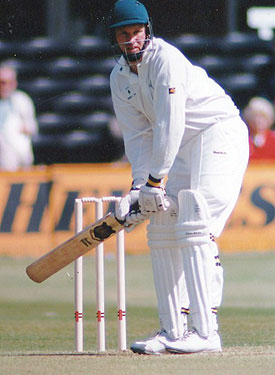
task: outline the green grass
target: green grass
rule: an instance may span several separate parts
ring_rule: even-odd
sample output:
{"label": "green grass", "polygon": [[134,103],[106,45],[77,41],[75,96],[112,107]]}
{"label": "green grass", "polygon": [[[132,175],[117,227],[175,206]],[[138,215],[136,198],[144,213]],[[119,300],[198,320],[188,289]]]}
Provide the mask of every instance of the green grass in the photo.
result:
{"label": "green grass", "polygon": [[[20,374],[56,374],[60,375],[81,374],[165,374],[169,371],[175,374],[204,374],[211,371],[211,375],[221,374],[275,374],[275,309],[274,286],[275,252],[261,254],[254,253],[248,254],[222,255],[225,277],[224,299],[219,318],[224,350],[219,354],[145,356],[135,355],[128,351],[124,353],[117,353],[116,288],[115,258],[108,256],[105,261],[107,350],[106,354],[98,354],[96,349],[95,294],[94,257],[85,257],[84,268],[84,291],[85,305],[84,312],[85,352],[79,355],[74,352],[74,342],[73,267],[69,266],[42,284],[36,284],[29,280],[25,274],[25,267],[30,263],[31,259],[22,259],[0,258],[0,375]],[[126,260],[127,295],[127,333],[128,345],[135,339],[146,336],[158,329],[158,321],[150,260],[150,256],[128,256]]]}

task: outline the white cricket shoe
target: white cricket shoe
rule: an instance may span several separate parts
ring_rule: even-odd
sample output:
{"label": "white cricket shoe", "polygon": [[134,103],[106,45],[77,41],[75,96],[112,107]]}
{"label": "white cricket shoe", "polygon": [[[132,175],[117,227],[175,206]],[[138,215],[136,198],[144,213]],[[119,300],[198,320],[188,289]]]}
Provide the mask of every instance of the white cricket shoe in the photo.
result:
{"label": "white cricket shoe", "polygon": [[172,341],[168,336],[165,330],[160,330],[162,331],[158,332],[153,336],[148,338],[143,341],[137,341],[132,344],[130,348],[134,353],[145,354],[149,354],[158,355],[164,353],[166,350],[166,344],[171,342]]}
{"label": "white cricket shoe", "polygon": [[170,353],[188,353],[211,352],[222,352],[221,341],[219,334],[216,331],[210,336],[206,338],[199,335],[196,330],[194,330],[189,332],[181,338],[177,340],[172,341],[166,344],[166,350]]}

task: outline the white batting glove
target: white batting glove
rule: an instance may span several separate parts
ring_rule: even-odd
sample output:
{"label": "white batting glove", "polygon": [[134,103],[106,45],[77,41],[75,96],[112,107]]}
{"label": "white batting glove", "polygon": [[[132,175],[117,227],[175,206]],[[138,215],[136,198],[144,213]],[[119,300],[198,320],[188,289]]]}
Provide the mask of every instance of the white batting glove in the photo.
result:
{"label": "white batting glove", "polygon": [[166,194],[165,189],[161,186],[151,186],[150,184],[150,180],[151,176],[149,176],[149,180],[146,185],[143,185],[140,190],[139,199],[139,203],[142,215],[143,214],[154,213],[160,211],[166,211],[169,206],[169,201],[165,198]]}
{"label": "white batting glove", "polygon": [[128,214],[125,219],[126,221],[124,225],[127,232],[128,232],[132,231],[135,227],[143,222],[147,219],[148,219],[150,215],[146,214],[142,214],[138,205],[136,205],[133,208]]}
{"label": "white batting glove", "polygon": [[126,219],[126,215],[129,213],[130,209],[131,206],[138,201],[139,195],[139,189],[134,189],[136,190],[130,190],[130,191],[126,196],[122,197],[122,198],[116,207],[115,214],[116,218],[119,220],[123,221]]}

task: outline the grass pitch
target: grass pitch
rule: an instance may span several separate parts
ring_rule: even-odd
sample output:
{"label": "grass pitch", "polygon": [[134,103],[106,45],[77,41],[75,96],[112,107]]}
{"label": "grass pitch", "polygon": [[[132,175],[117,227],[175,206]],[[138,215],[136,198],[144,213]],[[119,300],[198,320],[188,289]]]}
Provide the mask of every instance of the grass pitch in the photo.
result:
{"label": "grass pitch", "polygon": [[[175,374],[218,374],[263,374],[267,375],[275,373],[275,301],[274,285],[275,252],[263,254],[253,253],[221,256],[225,274],[224,300],[219,316],[224,349],[222,353],[211,354],[144,356],[133,354],[129,351],[122,353],[117,353],[116,288],[116,268],[114,259],[111,255],[105,258],[107,352],[103,354],[96,351],[96,341],[94,256],[85,256],[84,267],[84,318],[85,352],[81,354],[74,353],[74,339],[73,266],[69,266],[42,284],[36,284],[28,279],[25,273],[25,268],[32,260],[22,259],[0,258],[0,298],[1,302],[0,315],[0,375],[16,374],[69,375],[77,373],[81,375],[92,374],[140,374],[166,374],[171,371]],[[150,260],[150,256],[127,256],[126,261],[127,315],[127,333],[128,345],[137,338],[145,337],[158,329],[158,320]]]}

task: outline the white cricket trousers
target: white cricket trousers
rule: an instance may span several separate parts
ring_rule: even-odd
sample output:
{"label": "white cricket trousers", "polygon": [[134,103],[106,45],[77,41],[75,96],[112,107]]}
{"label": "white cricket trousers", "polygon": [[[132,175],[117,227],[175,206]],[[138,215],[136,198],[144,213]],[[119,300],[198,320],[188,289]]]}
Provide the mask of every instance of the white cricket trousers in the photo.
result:
{"label": "white cricket trousers", "polygon": [[[178,203],[178,191],[191,189],[199,191],[205,200],[210,214],[208,225],[209,232],[217,238],[220,234],[237,201],[248,160],[248,129],[241,119],[238,117],[227,121],[219,123],[194,136],[182,146],[169,174],[166,187],[167,195]],[[193,285],[191,276],[195,276],[203,282],[203,275],[190,275],[187,280],[188,297],[184,280],[184,266],[183,257],[189,259],[185,248],[181,249],[172,236],[172,221],[161,221],[162,214],[158,214],[159,218],[151,217],[151,224],[147,227],[149,243],[151,250],[152,262],[155,285],[158,299],[158,305],[161,327],[165,329],[172,338],[180,337],[184,332],[184,321],[180,317],[180,311],[184,308],[188,308],[188,301],[190,297],[190,306],[191,320],[202,335],[218,328],[216,317],[216,309],[221,305],[223,289],[223,272],[219,260],[218,249],[214,241],[208,246],[205,255],[208,261],[199,265],[208,275],[212,275],[205,287],[210,293],[202,295],[206,301],[201,307],[198,302],[201,298],[192,294],[192,288],[199,285]],[[159,241],[153,241],[154,234],[159,231]],[[203,317],[208,317],[208,324],[203,323]],[[193,253],[196,249],[189,248],[189,252]],[[163,246],[161,246],[161,238],[163,238]],[[184,206],[178,209],[185,210]],[[171,241],[166,243],[168,237]],[[167,231],[167,238],[164,237]]]}
{"label": "white cricket trousers", "polygon": [[210,232],[216,237],[220,235],[237,201],[240,191],[249,156],[248,133],[247,127],[240,117],[236,117],[229,120],[218,123],[203,131],[191,138],[181,149],[168,176],[167,186],[166,184],[167,195],[173,197],[177,202],[178,192],[183,189],[192,189],[197,190],[203,195],[207,202],[211,217],[209,225]]}

